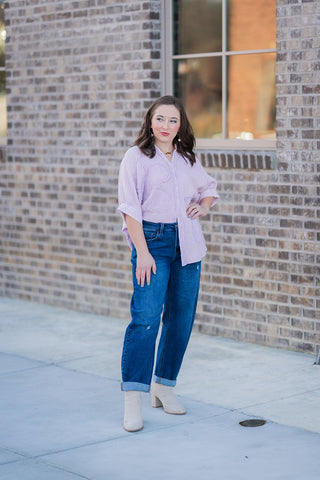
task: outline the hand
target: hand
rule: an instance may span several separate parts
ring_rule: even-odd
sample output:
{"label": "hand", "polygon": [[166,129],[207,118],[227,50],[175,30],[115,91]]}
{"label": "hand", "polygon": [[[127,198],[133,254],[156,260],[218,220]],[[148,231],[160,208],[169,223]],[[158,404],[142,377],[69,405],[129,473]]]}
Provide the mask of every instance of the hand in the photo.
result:
{"label": "hand", "polygon": [[148,286],[150,285],[151,273],[156,274],[156,264],[154,259],[149,252],[145,252],[147,253],[137,254],[137,262],[136,275],[137,283],[143,288],[146,280]]}
{"label": "hand", "polygon": [[190,203],[186,210],[186,212],[189,218],[194,219],[198,217],[204,216],[208,214],[210,209],[200,204],[199,204],[192,202],[194,203]]}

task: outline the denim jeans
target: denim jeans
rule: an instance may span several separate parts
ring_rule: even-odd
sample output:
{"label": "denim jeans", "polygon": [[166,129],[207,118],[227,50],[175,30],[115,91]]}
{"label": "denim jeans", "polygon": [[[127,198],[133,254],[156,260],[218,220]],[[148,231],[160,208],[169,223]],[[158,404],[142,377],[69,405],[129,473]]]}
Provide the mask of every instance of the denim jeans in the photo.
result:
{"label": "denim jeans", "polygon": [[151,285],[139,286],[136,279],[136,265],[137,255],[136,250],[133,246],[131,261],[132,265],[133,285],[133,293],[131,303],[131,321],[126,330],[122,355],[122,390],[149,391],[154,366],[156,341],[162,316],[162,328],[156,358],[156,364],[154,374],[154,381],[169,386],[174,386],[181,366],[184,354],[188,344],[195,316],[200,280],[201,262],[192,263],[182,267],[181,262],[177,224],[143,222],[143,228],[149,250],[156,263],[156,274],[151,273]]}

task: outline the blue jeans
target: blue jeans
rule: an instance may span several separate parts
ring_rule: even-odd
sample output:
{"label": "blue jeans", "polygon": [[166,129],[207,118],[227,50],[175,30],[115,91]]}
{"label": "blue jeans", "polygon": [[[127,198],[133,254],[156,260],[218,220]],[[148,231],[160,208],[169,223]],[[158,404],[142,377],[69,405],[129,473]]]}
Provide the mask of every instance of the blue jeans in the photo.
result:
{"label": "blue jeans", "polygon": [[195,316],[200,280],[201,262],[192,263],[182,267],[181,262],[177,224],[143,222],[143,228],[149,250],[156,263],[156,274],[152,273],[150,285],[141,286],[137,284],[136,275],[136,265],[137,255],[136,250],[133,246],[131,261],[132,265],[133,285],[134,289],[131,302],[131,321],[127,328],[125,335],[122,356],[122,390],[127,391],[132,390],[149,391],[154,365],[156,340],[162,314],[162,328],[157,353],[154,375],[154,381],[169,386],[174,386],[181,366],[184,354],[188,344]]}

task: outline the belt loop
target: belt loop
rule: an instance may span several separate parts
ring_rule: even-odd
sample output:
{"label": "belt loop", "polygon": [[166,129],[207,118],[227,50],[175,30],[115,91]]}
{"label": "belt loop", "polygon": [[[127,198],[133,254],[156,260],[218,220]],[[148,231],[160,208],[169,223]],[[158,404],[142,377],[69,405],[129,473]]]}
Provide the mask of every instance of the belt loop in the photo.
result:
{"label": "belt loop", "polygon": [[162,235],[164,230],[164,224],[162,223],[160,223],[159,234]]}

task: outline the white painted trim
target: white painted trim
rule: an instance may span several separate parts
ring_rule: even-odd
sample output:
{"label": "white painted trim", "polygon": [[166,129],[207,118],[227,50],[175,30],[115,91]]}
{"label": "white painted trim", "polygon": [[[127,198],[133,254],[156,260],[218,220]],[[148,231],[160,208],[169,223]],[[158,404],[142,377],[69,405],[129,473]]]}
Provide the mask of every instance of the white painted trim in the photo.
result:
{"label": "white painted trim", "polygon": [[270,53],[276,53],[276,49],[259,49],[261,50],[237,51],[224,51],[205,53],[190,54],[172,55],[171,57],[173,60],[199,58],[203,58],[220,57],[224,56],[245,55],[257,54]]}
{"label": "white painted trim", "polygon": [[196,149],[199,150],[246,150],[250,151],[265,150],[267,151],[276,150],[276,139],[258,139],[250,140],[228,139],[212,139],[196,138]]}
{"label": "white painted trim", "polygon": [[162,66],[163,70],[162,93],[164,95],[166,94],[171,95],[173,94],[172,81],[173,76],[172,69],[172,4],[171,0],[164,0],[161,4],[161,20],[162,24],[161,28],[162,42],[162,47],[163,59]]}

